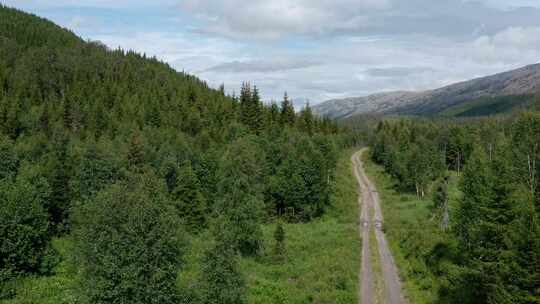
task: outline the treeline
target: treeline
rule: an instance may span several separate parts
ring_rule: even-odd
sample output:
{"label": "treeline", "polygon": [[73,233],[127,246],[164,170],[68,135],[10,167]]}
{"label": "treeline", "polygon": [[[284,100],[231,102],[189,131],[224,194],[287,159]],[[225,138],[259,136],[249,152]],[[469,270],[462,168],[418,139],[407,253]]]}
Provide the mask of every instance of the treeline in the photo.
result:
{"label": "treeline", "polygon": [[[261,224],[279,218],[291,221],[308,221],[323,214],[328,205],[341,131],[332,121],[314,117],[309,106],[296,114],[286,94],[281,104],[263,105],[256,88],[244,83],[239,97],[227,96],[223,87],[215,91],[193,76],[177,72],[162,62],[130,51],[109,50],[98,42],[84,42],[73,34],[43,19],[0,5],[0,298],[13,297],[17,279],[23,276],[50,274],[59,260],[51,245],[52,237],[68,237],[74,241],[73,256],[77,265],[78,297],[85,303],[179,303],[242,303],[244,283],[236,267],[237,255],[257,255],[261,253],[262,239]],[[182,278],[182,257],[190,250],[186,235],[195,235],[208,230],[212,232],[211,246],[205,254],[200,284],[190,292],[177,290],[177,281]]]}
{"label": "treeline", "polygon": [[[396,178],[399,189],[416,191],[420,195],[431,191],[434,203],[432,219],[437,218],[442,221],[438,232],[429,232],[434,227],[420,227],[402,232],[401,246],[407,249],[410,255],[422,261],[417,267],[419,272],[426,272],[438,281],[440,303],[540,303],[540,191],[539,168],[540,111],[526,111],[511,116],[470,121],[402,120],[380,122],[374,140],[373,157],[391,174]],[[459,176],[462,197],[457,205],[448,212],[448,174],[452,171]],[[433,243],[425,238],[437,239]]]}

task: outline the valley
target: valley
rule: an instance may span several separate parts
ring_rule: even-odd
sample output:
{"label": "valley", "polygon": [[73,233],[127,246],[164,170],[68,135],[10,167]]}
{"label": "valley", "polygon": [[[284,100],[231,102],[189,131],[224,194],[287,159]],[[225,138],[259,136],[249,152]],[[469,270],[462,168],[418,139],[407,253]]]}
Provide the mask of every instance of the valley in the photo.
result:
{"label": "valley", "polygon": [[[0,304],[516,304],[540,304],[540,64],[535,64],[540,56],[540,6],[495,1],[279,1],[95,1],[3,0],[0,6]],[[437,86],[449,79],[469,79],[426,91],[407,91],[402,88]],[[379,92],[362,97],[334,99],[312,106],[309,101],[356,94]],[[475,78],[501,69],[506,72]]]}

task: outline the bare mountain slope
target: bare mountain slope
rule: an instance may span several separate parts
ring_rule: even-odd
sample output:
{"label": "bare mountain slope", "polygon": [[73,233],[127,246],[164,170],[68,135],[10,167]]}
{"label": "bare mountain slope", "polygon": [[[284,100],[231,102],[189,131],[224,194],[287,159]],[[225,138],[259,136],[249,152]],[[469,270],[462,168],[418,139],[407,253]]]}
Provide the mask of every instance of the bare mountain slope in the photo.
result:
{"label": "bare mountain slope", "polygon": [[315,112],[321,115],[341,119],[369,112],[387,114],[422,115],[433,115],[441,113],[451,108],[463,105],[481,98],[488,98],[506,96],[520,96],[536,94],[540,92],[540,64],[535,64],[518,69],[494,75],[475,79],[454,84],[437,89],[421,92],[395,92],[376,94],[364,97],[328,101],[314,107]]}

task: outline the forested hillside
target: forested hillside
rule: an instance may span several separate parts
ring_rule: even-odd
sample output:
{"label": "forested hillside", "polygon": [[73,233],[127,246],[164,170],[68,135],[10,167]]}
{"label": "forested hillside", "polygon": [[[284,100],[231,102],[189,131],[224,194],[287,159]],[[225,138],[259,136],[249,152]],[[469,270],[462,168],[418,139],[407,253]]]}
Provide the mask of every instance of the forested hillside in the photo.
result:
{"label": "forested hillside", "polygon": [[[13,9],[0,7],[0,299],[14,299],[21,290],[19,283],[23,278],[50,276],[63,260],[50,244],[52,240],[69,243],[68,254],[78,269],[69,276],[75,287],[61,300],[88,303],[241,303],[245,301],[245,281],[238,269],[238,256],[258,257],[262,250],[262,224],[277,221],[306,222],[323,215],[329,206],[338,152],[342,145],[339,128],[332,122],[314,117],[309,106],[296,114],[286,94],[281,104],[263,105],[256,87],[244,82],[239,97],[227,96],[223,87],[216,91],[194,76],[178,72],[156,59],[130,51],[110,50],[98,42],[87,42],[46,20]],[[183,275],[184,258],[191,250],[190,240],[202,233],[208,236],[201,261],[202,274],[195,279],[197,292],[188,298],[177,286]]]}
{"label": "forested hillside", "polygon": [[[391,175],[397,195],[384,190],[383,197],[399,214],[390,214],[389,224],[385,228],[403,260],[402,267],[411,290],[418,290],[410,295],[421,303],[540,303],[540,194],[539,167],[540,111],[534,110],[503,117],[478,120],[388,120],[380,122],[373,138],[373,159]],[[418,198],[414,202],[406,195],[413,192]]]}

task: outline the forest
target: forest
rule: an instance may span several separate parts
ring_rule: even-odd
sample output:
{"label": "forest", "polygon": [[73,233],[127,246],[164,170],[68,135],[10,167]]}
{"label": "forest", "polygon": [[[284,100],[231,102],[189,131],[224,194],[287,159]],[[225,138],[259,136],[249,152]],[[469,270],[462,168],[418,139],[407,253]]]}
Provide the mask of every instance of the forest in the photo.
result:
{"label": "forest", "polygon": [[[263,104],[256,86],[244,82],[238,96],[225,94],[225,88],[213,89],[196,77],[176,71],[163,62],[131,51],[111,50],[98,42],[86,41],[46,20],[14,9],[0,7],[0,300],[17,297],[19,282],[26,277],[48,277],[62,260],[52,244],[53,240],[70,239],[70,257],[77,266],[72,301],[79,303],[245,303],[245,281],[238,269],[238,257],[256,257],[262,253],[262,223],[307,222],[322,216],[329,207],[338,153],[347,143],[343,130],[330,120],[315,117],[308,105],[296,114],[286,93],[281,103]],[[189,240],[203,233],[209,236],[200,267],[203,271],[196,281],[196,294],[177,287],[190,247]],[[277,225],[275,255],[280,256],[286,235],[282,225]]]}
{"label": "forest", "polygon": [[[384,227],[409,264],[409,278],[423,289],[436,294],[431,302],[442,303],[540,303],[540,190],[539,169],[540,109],[536,106],[528,110],[521,110],[508,115],[463,120],[431,119],[389,119],[381,121],[374,132],[372,158],[394,179],[393,187],[400,193],[412,193],[419,197],[420,204],[429,203],[428,214],[419,221],[398,227],[398,223]],[[401,195],[402,205],[408,200],[406,196]],[[455,190],[460,193],[456,199]],[[405,216],[400,216],[403,223]]]}
{"label": "forest", "polygon": [[110,49],[98,41],[87,41],[45,19],[0,5],[0,304],[33,303],[179,303],[201,304],[284,303],[353,303],[357,301],[361,243],[359,239],[358,188],[351,171],[351,155],[366,144],[370,146],[365,168],[379,188],[385,219],[383,227],[398,264],[405,291],[411,303],[540,303],[540,98],[527,95],[515,112],[482,117],[476,115],[497,113],[514,102],[512,97],[478,99],[471,108],[459,108],[460,114],[435,117],[383,117],[365,114],[341,123],[316,116],[308,105],[296,111],[286,92],[280,102],[264,102],[256,85],[244,81],[237,95],[223,85],[216,89],[191,74],[177,71],[157,58],[121,49]]}

